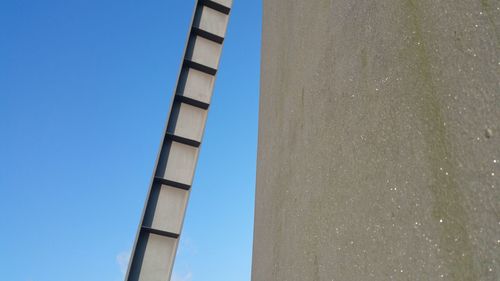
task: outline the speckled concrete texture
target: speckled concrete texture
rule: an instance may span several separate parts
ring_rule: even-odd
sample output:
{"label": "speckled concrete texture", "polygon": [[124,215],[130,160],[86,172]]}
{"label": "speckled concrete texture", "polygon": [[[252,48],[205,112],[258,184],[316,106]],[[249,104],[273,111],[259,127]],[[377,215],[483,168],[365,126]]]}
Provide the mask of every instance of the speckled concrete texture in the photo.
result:
{"label": "speckled concrete texture", "polygon": [[260,114],[255,228],[252,281],[466,280],[500,281],[500,0],[264,0],[264,6]]}

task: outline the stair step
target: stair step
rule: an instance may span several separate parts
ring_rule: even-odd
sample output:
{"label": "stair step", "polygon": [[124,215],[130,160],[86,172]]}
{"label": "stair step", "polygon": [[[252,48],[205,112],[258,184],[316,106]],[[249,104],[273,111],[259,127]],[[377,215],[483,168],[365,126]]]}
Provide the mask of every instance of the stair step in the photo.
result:
{"label": "stair step", "polygon": [[222,44],[224,40],[224,38],[217,35],[204,30],[197,27],[193,27],[192,30],[192,34],[199,36],[217,43],[220,44]]}
{"label": "stair step", "polygon": [[200,0],[198,3],[201,5],[206,6],[227,15],[230,13],[231,8],[225,6],[216,2],[208,0]]}
{"label": "stair step", "polygon": [[176,239],[179,237],[179,234],[169,232],[156,229],[155,229],[148,227],[143,226],[142,225],[141,230],[148,233],[151,233],[159,235]]}
{"label": "stair step", "polygon": [[162,184],[185,190],[189,190],[191,187],[191,186],[186,184],[170,180],[162,178],[156,177],[154,178],[154,182]]}

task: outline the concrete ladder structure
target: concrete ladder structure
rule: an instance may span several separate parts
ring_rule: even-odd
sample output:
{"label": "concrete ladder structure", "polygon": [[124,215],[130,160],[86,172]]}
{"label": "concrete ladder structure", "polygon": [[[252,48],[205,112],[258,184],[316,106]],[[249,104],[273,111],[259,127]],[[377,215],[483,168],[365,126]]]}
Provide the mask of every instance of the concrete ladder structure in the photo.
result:
{"label": "concrete ladder structure", "polygon": [[189,195],[209,107],[227,25],[232,0],[198,0],[196,5],[186,49],[167,123],[160,151],[158,155],[153,176],[130,261],[125,281],[165,281],[170,279]]}

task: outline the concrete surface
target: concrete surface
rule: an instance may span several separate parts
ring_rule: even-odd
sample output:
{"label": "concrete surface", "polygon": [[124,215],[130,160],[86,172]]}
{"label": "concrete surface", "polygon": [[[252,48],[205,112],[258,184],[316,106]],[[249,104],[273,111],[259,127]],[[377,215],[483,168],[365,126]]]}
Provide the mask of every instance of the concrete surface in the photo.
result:
{"label": "concrete surface", "polygon": [[261,89],[255,230],[252,281],[286,281],[433,280],[500,280],[500,1],[486,0],[310,0],[264,0]]}
{"label": "concrete surface", "polygon": [[208,7],[203,7],[195,16],[194,20],[193,25],[203,30],[214,34],[223,37],[225,36],[229,15],[226,15]]}
{"label": "concrete surface", "polygon": [[205,126],[207,115],[207,110],[202,109],[197,107],[186,104],[175,104],[171,111],[171,119],[168,125],[167,131],[177,136],[178,136],[201,142]]}
{"label": "concrete surface", "polygon": [[161,185],[153,188],[150,197],[150,208],[147,209],[144,218],[143,225],[149,228],[155,229],[172,233],[180,233],[181,231],[189,195],[189,191],[165,185]]}
{"label": "concrete surface", "polygon": [[212,41],[199,36],[192,36],[190,43],[186,51],[186,58],[197,63],[216,69],[218,68],[219,61],[222,49],[222,45]]}
{"label": "concrete surface", "polygon": [[215,77],[209,74],[204,73],[193,69],[186,69],[181,72],[179,80],[178,90],[177,94],[184,96],[207,103],[210,103],[213,90],[214,83]]}
{"label": "concrete surface", "polygon": [[199,148],[173,141],[171,142],[165,142],[162,148],[163,155],[159,159],[156,171],[156,177],[165,179],[188,185],[191,185],[198,156]]}
{"label": "concrete surface", "polygon": [[141,250],[137,258],[141,260],[141,271],[133,271],[130,276],[133,280],[144,281],[165,280],[169,280],[169,276],[172,269],[173,262],[175,257],[175,251],[179,240],[154,234],[145,234],[145,238],[140,240],[137,247]]}

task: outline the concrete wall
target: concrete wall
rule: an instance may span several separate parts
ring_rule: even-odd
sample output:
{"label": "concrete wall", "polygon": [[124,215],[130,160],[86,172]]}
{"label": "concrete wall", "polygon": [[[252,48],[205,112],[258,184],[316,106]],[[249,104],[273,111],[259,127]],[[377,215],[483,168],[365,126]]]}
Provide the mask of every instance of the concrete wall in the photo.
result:
{"label": "concrete wall", "polygon": [[441,280],[500,280],[500,0],[264,0],[261,97],[253,270],[252,281],[278,281]]}

